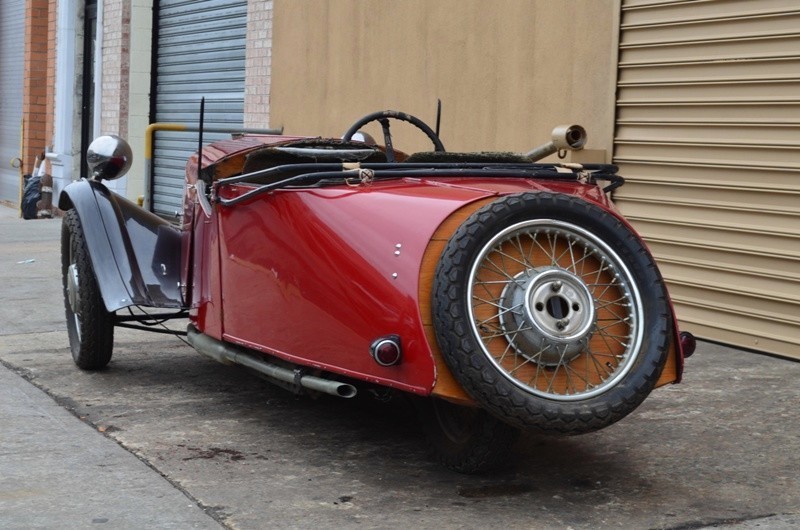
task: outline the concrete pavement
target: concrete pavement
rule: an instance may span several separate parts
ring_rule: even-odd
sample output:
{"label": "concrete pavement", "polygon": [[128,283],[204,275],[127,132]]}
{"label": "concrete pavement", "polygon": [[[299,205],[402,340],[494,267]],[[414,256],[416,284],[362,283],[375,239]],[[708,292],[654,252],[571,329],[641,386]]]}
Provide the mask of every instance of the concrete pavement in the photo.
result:
{"label": "concrete pavement", "polygon": [[221,528],[219,524],[202,510],[195,501],[146,464],[89,425],[82,422],[44,393],[4,366],[0,366],[0,527],[5,529],[20,528],[85,528],[100,525],[116,528]]}
{"label": "concrete pavement", "polygon": [[21,221],[14,210],[0,206],[0,501],[0,528],[301,528],[386,527],[504,528],[794,528],[800,524],[800,364],[705,343],[688,363],[685,383],[656,391],[639,410],[615,426],[595,434],[565,439],[524,437],[514,451],[515,467],[488,478],[454,475],[425,460],[414,426],[381,410],[381,417],[340,402],[299,400],[228,367],[205,360],[175,340],[121,331],[111,369],[94,375],[74,369],[69,358],[59,282],[59,220]]}
{"label": "concrete pavement", "polygon": [[[11,370],[0,358],[0,528],[85,528],[101,526],[116,528],[221,528],[220,524],[199,507],[197,502],[146,463],[69,412],[48,395]],[[2,288],[0,300],[0,343],[10,346],[21,343],[35,346],[45,332],[66,332],[63,323],[59,321],[60,292],[52,292],[53,281],[43,283],[42,278],[58,270],[58,256],[54,246],[58,240],[60,220],[25,221],[18,219],[15,210],[0,205],[0,275]]]}

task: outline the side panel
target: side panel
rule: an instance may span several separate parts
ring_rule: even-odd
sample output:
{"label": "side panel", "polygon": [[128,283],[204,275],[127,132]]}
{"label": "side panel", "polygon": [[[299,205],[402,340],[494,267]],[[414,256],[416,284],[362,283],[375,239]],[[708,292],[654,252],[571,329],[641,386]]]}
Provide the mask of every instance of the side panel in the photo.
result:
{"label": "side panel", "polygon": [[[394,183],[365,190],[328,188],[298,191],[281,191],[229,208],[220,208],[221,276],[224,305],[224,339],[295,362],[416,393],[429,394],[436,376],[434,362],[421,323],[417,298],[420,262],[429,239],[443,219],[462,204],[489,195],[486,191]],[[377,338],[395,333],[401,337],[404,356],[399,366],[381,367],[370,357],[370,346]]]}
{"label": "side panel", "polygon": [[93,267],[107,310],[111,312],[133,305],[168,308],[178,308],[183,306],[179,285],[181,260],[181,238],[180,231],[162,219],[142,209],[130,201],[112,193],[101,183],[90,181],[79,181],[71,184],[64,189],[59,199],[59,208],[66,210],[75,208],[84,231]]}

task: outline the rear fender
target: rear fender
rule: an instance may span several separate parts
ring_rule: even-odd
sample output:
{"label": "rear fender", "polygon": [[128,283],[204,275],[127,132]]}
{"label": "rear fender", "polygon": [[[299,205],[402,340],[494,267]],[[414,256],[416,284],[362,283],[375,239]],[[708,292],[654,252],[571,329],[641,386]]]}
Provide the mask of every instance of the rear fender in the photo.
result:
{"label": "rear fender", "polygon": [[63,210],[75,209],[82,227],[92,264],[106,308],[110,312],[133,305],[167,308],[179,308],[184,307],[179,284],[181,276],[181,234],[179,230],[163,219],[139,207],[134,203],[109,191],[103,184],[95,181],[82,180],[68,185],[60,194],[58,207]]}

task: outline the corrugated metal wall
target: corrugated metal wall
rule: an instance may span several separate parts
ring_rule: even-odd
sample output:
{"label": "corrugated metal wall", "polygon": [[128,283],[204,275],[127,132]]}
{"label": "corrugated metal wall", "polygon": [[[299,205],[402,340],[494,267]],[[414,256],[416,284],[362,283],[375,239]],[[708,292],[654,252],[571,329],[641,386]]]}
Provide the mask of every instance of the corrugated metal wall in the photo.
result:
{"label": "corrugated metal wall", "polygon": [[800,4],[795,0],[752,0],[682,1],[624,0],[621,19],[615,159],[629,183],[620,190],[617,202],[648,241],[662,267],[683,326],[702,337],[769,352],[800,358]]}
{"label": "corrugated metal wall", "polygon": [[[247,0],[159,0],[156,24],[157,32],[155,70],[156,74],[154,121],[198,126],[200,99],[205,96],[205,127],[241,128],[243,124],[245,71],[245,48],[247,9]],[[156,136],[154,155],[154,210],[161,215],[173,215],[181,206],[186,159],[198,148],[198,133],[158,132]],[[205,134],[204,143],[226,135]]]}
{"label": "corrugated metal wall", "polygon": [[[20,151],[22,108],[23,99],[25,0],[3,0],[0,4],[0,176],[0,200],[17,204],[19,200],[19,171],[10,165],[10,160],[21,156]],[[33,168],[25,168],[29,173]]]}

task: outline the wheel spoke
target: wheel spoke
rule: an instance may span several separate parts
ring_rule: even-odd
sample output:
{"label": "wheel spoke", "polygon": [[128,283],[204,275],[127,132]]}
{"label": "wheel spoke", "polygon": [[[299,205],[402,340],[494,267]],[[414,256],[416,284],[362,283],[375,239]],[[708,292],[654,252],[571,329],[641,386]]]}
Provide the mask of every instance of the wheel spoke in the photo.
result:
{"label": "wheel spoke", "polygon": [[574,243],[572,239],[568,239],[568,247],[570,259],[570,265],[569,270],[575,273],[577,273],[576,263],[573,246]]}
{"label": "wheel spoke", "polygon": [[[509,281],[513,282],[516,280],[507,272],[506,268],[496,264],[491,258],[487,257],[484,262],[481,266],[484,270],[506,277]],[[490,267],[486,265],[492,266]]]}
{"label": "wheel spoke", "polygon": [[551,265],[556,266],[558,265],[556,257],[556,243],[557,235],[552,233],[548,232],[547,236],[550,247],[549,255],[551,259]]}
{"label": "wheel spoke", "polygon": [[614,343],[627,349],[629,345],[629,343],[619,339],[624,338],[629,338],[627,337],[622,337],[618,338],[614,336],[608,334],[601,330],[598,334],[603,340],[607,347],[611,348],[610,342]]}
{"label": "wheel spoke", "polygon": [[[526,261],[518,259],[511,255],[503,251],[498,248],[493,251],[493,253],[499,255],[502,261],[504,261],[507,259],[517,264],[522,266],[524,268],[528,268]],[[509,269],[504,263],[503,269],[506,271]]]}
{"label": "wheel spoke", "polygon": [[607,313],[614,318],[610,318],[604,317],[597,320],[601,321],[605,321],[616,320],[617,322],[626,323],[628,322],[630,318],[628,314],[622,315],[617,314],[616,309],[604,308]]}
{"label": "wheel spoke", "polygon": [[[560,252],[556,257],[554,253],[553,265],[570,271],[569,267],[564,267],[560,265],[561,260],[568,254],[570,253],[570,240],[565,238],[567,242],[566,244],[566,248]],[[557,236],[554,236],[554,244],[557,244]]]}
{"label": "wheel spoke", "polygon": [[520,257],[520,263],[523,265],[524,269],[529,269],[533,268],[533,264],[531,260],[531,246],[528,247],[527,252],[521,240],[521,234],[517,234],[514,238],[515,245]]}
{"label": "wheel spoke", "polygon": [[539,352],[532,356],[523,359],[526,359],[520,363],[517,363],[516,360],[522,356],[515,356],[515,365],[513,369],[509,370],[509,374],[513,374],[519,370],[519,369],[531,364],[535,363],[538,367],[539,363],[536,363],[535,359],[537,355],[540,355],[544,352]]}
{"label": "wheel spoke", "polygon": [[[505,348],[499,357],[495,357],[497,362],[502,364],[506,358],[508,354],[514,351],[512,344],[512,342],[507,342]],[[515,364],[518,357],[515,353],[514,358]]]}
{"label": "wheel spoke", "polygon": [[[564,369],[569,373],[573,374],[575,378],[583,382],[584,391],[588,389],[595,387],[588,378],[580,373],[579,371],[567,364]],[[588,374],[589,372],[588,365],[587,368],[584,372]],[[574,393],[578,393],[577,388]],[[586,356],[589,357],[589,355]]]}
{"label": "wheel spoke", "polygon": [[[606,355],[597,353],[589,349],[586,353],[587,359],[592,361],[592,363],[595,367],[595,371],[602,380],[606,379],[613,374],[613,370],[608,367],[609,363],[605,364],[601,363],[598,359],[598,357],[602,357]],[[601,368],[603,373],[606,377],[602,377],[601,372]],[[615,360],[619,360],[619,358],[615,356]],[[588,367],[587,370],[588,373]]]}
{"label": "wheel spoke", "polygon": [[490,300],[486,300],[475,296],[473,296],[473,300],[476,300],[480,303],[477,305],[488,305],[496,308],[501,312],[498,314],[502,314],[506,312],[511,311],[522,306],[519,305],[507,308],[497,301]]}

